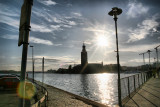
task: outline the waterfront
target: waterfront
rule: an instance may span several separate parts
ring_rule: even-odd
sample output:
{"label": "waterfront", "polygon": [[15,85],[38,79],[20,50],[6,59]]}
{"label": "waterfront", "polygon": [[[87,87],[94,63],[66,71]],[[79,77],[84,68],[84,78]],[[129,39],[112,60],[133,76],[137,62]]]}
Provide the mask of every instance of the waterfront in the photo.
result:
{"label": "waterfront", "polygon": [[[113,73],[94,74],[85,74],[87,75],[81,74],[61,74],[45,73],[44,76],[44,83],[59,88],[77,95],[79,95],[98,102],[109,105],[112,105],[110,106],[117,104],[118,102],[117,97],[118,99],[117,84],[117,74]],[[35,73],[35,79],[39,81],[42,81],[42,73]],[[121,74],[121,78],[129,76],[134,74]],[[32,75],[33,74],[29,73],[29,77],[32,77]],[[123,89],[122,90],[123,92]]]}

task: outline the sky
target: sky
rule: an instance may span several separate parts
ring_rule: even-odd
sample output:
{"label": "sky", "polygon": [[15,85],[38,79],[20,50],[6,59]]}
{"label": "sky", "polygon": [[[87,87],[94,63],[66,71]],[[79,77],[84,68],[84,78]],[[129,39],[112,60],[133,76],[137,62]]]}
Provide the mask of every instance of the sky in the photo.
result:
{"label": "sky", "polygon": [[[122,14],[118,16],[118,36],[120,59],[120,64],[123,66],[138,66],[143,64],[143,56],[138,54],[148,51],[146,50],[151,50],[151,63],[153,63],[156,57],[156,53],[154,48],[160,44],[160,12],[159,14],[160,6],[159,7],[160,1],[156,0],[33,0],[32,12],[31,17],[31,29],[29,37],[29,45],[34,45],[35,70],[39,72],[42,68],[42,58],[45,57],[45,70],[51,69],[68,68],[68,64],[73,66],[81,63],[81,54],[83,41],[85,43],[88,54],[88,63],[100,63],[103,61],[104,64],[117,64],[116,53],[115,51],[116,49],[115,22],[114,23],[113,17],[108,15],[108,13],[113,7],[117,7],[123,10]],[[20,71],[21,67],[22,46],[18,47],[19,29],[20,17],[23,0],[1,0],[0,3],[0,70],[15,70]],[[28,50],[27,71],[32,71],[32,50],[29,46]],[[145,57],[145,61],[147,65],[149,61],[148,55],[146,52]],[[158,49],[160,50],[160,46]],[[160,58],[160,51],[159,56]]]}

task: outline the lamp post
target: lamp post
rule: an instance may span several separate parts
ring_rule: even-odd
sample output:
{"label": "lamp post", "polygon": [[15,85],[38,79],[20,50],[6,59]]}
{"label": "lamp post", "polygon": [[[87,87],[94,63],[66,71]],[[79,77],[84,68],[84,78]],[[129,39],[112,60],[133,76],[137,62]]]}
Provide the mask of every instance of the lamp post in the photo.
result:
{"label": "lamp post", "polygon": [[138,55],[143,55],[143,62],[145,66],[145,59],[144,54],[146,53],[141,53]]}
{"label": "lamp post", "polygon": [[42,63],[42,85],[43,87],[44,79],[44,58],[43,56]]}
{"label": "lamp post", "polygon": [[149,67],[150,65],[150,52],[153,52],[149,50],[147,51],[149,55]]}
{"label": "lamp post", "polygon": [[158,69],[158,62],[159,64],[158,57],[158,47],[160,47],[160,45],[154,48],[156,50],[157,60],[156,66]]}
{"label": "lamp post", "polygon": [[32,76],[33,80],[34,83],[34,60],[33,56],[34,58],[33,53],[34,53],[33,48],[35,46],[30,45],[30,46],[32,49],[32,72],[33,70],[32,74],[33,78]]}
{"label": "lamp post", "polygon": [[118,43],[118,39],[117,26],[117,18],[118,20],[117,15],[120,15],[122,13],[122,9],[115,7],[113,8],[112,9],[109,13],[108,13],[111,17],[112,15],[115,22],[115,25],[116,39],[117,53],[117,59],[118,73],[118,96],[119,106],[122,107],[121,98],[121,88],[120,75],[120,70],[119,57],[119,52]]}
{"label": "lamp post", "polygon": [[30,28],[31,13],[33,2],[33,0],[24,0],[24,2],[21,8],[20,26],[19,27],[19,35],[18,46],[21,46],[23,43],[22,56],[21,65],[20,80],[20,91],[19,91],[20,93],[19,94],[23,96],[19,98],[19,107],[24,107],[25,105],[25,83],[26,75],[27,59],[28,48],[29,40],[29,33],[31,26]]}

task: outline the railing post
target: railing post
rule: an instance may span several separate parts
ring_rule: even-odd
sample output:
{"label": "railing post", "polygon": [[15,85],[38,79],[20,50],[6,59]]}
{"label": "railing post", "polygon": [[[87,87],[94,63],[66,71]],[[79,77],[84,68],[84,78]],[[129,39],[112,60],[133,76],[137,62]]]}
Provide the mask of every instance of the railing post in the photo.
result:
{"label": "railing post", "polygon": [[138,87],[140,87],[140,85],[139,74],[138,75]]}
{"label": "railing post", "polygon": [[143,86],[143,77],[141,72],[141,80]]}
{"label": "railing post", "polygon": [[145,73],[143,73],[144,82],[145,84]]}
{"label": "railing post", "polygon": [[135,75],[133,76],[134,78],[134,91],[136,91],[135,80]]}
{"label": "railing post", "polygon": [[128,78],[128,92],[130,98],[130,88],[129,77]]}
{"label": "railing post", "polygon": [[45,94],[45,107],[47,107],[47,102],[46,98],[47,98]]}

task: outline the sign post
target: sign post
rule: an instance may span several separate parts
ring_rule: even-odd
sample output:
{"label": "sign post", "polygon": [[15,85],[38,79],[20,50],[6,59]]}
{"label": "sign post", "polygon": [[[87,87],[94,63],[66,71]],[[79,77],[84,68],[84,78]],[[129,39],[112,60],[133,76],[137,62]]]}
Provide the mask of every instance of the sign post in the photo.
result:
{"label": "sign post", "polygon": [[28,43],[29,39],[30,24],[31,10],[33,4],[33,0],[24,0],[24,2],[21,9],[20,25],[19,28],[19,35],[18,46],[21,46],[23,44],[22,56],[21,65],[20,81],[20,93],[18,93],[22,96],[19,100],[19,107],[24,107],[25,105],[25,80],[26,74],[27,58],[28,47],[29,41]]}

